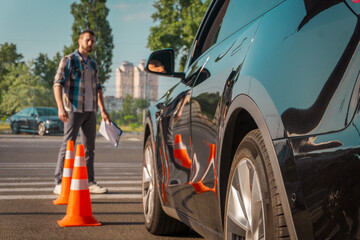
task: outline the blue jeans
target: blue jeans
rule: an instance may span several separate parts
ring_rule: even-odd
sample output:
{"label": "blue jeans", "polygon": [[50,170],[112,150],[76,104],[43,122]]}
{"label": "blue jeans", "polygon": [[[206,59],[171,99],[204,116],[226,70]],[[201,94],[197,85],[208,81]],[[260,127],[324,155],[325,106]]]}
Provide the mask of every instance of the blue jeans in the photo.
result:
{"label": "blue jeans", "polygon": [[72,112],[68,112],[69,117],[67,121],[64,125],[64,135],[63,142],[60,148],[58,156],[57,164],[55,172],[55,184],[61,184],[64,163],[67,145],[67,141],[72,140],[74,141],[75,149],[76,153],[76,145],[75,145],[78,134],[80,129],[81,140],[84,145],[85,149],[85,157],[86,161],[89,181],[95,183],[94,176],[94,152],[95,148],[96,128],[96,116],[95,112],[86,112],[82,113]]}

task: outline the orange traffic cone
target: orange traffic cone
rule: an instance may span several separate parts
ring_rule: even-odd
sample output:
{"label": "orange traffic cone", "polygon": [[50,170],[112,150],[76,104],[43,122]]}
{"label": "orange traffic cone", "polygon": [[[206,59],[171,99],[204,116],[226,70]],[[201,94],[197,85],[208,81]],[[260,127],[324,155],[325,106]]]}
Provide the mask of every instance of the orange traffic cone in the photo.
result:
{"label": "orange traffic cone", "polygon": [[85,156],[84,145],[78,144],[77,148],[72,179],[71,183],[71,187],[69,199],[66,216],[61,220],[58,221],[59,226],[63,227],[76,226],[99,226],[102,224],[93,217],[92,212],[88,182],[88,176],[86,164],[85,160]]}
{"label": "orange traffic cone", "polygon": [[187,150],[185,145],[182,141],[182,138],[180,134],[179,134],[175,136],[175,140],[174,151],[173,150],[175,161],[176,161],[182,166],[186,168],[190,169],[192,164],[192,161],[188,155]]}
{"label": "orange traffic cone", "polygon": [[68,141],[64,165],[62,180],[61,185],[61,192],[59,196],[56,200],[53,200],[54,205],[64,205],[68,204],[68,200],[70,191],[70,188],[73,170],[75,156],[74,151],[74,141],[70,140],[72,141]]}

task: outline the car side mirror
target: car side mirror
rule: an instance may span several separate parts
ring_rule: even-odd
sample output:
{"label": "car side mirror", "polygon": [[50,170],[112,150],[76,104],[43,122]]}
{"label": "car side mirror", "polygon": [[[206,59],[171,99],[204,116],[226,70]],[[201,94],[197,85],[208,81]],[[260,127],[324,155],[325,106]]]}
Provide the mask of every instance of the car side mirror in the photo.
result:
{"label": "car side mirror", "polygon": [[173,49],[164,49],[156,51],[155,51],[151,53],[149,57],[145,67],[145,71],[151,73],[163,76],[179,78],[183,79],[185,77],[185,73],[181,72],[175,72],[174,69],[175,56],[174,51]]}

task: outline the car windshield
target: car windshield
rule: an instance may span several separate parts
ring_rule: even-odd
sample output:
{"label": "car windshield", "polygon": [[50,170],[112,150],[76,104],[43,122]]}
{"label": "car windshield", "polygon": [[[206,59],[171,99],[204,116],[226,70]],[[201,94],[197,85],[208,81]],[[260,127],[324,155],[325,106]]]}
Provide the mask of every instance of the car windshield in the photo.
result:
{"label": "car windshield", "polygon": [[56,109],[54,108],[37,108],[38,115],[41,116],[57,116],[58,114]]}

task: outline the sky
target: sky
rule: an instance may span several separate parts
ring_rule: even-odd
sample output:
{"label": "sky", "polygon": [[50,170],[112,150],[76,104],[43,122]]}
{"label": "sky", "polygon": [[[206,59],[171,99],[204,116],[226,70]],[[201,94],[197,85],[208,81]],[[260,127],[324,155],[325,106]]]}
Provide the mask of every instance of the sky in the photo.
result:
{"label": "sky", "polygon": [[[0,0],[0,44],[7,42],[16,44],[17,48],[17,52],[23,55],[25,61],[37,58],[40,53],[45,53],[51,58],[58,52],[62,53],[64,46],[69,46],[71,43],[72,26],[74,19],[70,12],[70,7],[73,2],[81,2],[77,0]],[[155,10],[153,6],[154,0],[107,0],[107,6],[110,11],[107,19],[112,29],[114,46],[113,53],[113,61],[111,77],[105,84],[106,90],[104,96],[115,96],[115,69],[120,66],[123,61],[128,61],[136,65],[143,59],[147,59],[151,51],[146,47],[147,41],[151,26],[155,25],[151,17]],[[175,82],[170,79],[163,78],[159,78],[159,98]]]}

